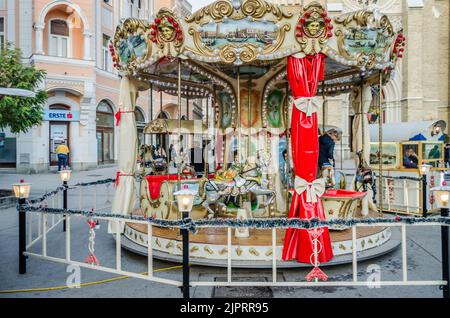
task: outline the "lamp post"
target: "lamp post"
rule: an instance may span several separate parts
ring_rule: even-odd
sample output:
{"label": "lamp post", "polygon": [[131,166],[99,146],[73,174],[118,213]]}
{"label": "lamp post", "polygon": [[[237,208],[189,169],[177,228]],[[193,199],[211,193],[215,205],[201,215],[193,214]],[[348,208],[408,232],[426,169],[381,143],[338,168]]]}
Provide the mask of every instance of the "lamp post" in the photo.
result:
{"label": "lamp post", "polygon": [[[63,191],[63,209],[66,210],[68,209],[67,198],[68,182],[70,179],[72,170],[61,170],[60,172],[60,176],[61,180],[63,183],[64,190]],[[66,217],[64,217],[63,224],[63,232],[67,231],[66,230]]]}
{"label": "lamp post", "polygon": [[[189,289],[190,289],[189,266],[189,231],[186,229],[182,229],[182,241],[183,249],[182,247],[183,257],[183,283],[182,288],[183,298],[187,299],[190,298],[190,294]],[[183,220],[188,218],[193,206],[194,196],[196,195],[196,191],[189,190],[186,185],[185,188],[178,191],[174,193],[178,205],[178,209],[182,214]]]}
{"label": "lamp post", "polygon": [[418,166],[420,175],[421,175],[422,181],[422,215],[423,217],[427,217],[427,175],[429,174],[431,167],[431,165],[426,164],[422,164]]}
{"label": "lamp post", "polygon": [[[443,281],[447,281],[446,285],[442,286],[443,294],[443,298],[450,298],[450,289],[449,285],[450,269],[450,262],[449,239],[449,227],[442,225],[441,228],[441,242],[442,264],[442,275]],[[441,210],[441,217],[448,217],[449,215],[450,187],[446,186],[441,186],[430,189],[435,194],[436,200],[438,206]]]}
{"label": "lamp post", "polygon": [[20,179],[20,182],[12,185],[15,197],[18,199],[19,208],[18,206],[19,222],[19,274],[26,274],[26,256],[23,254],[26,250],[26,213],[24,207],[27,198],[29,197],[31,184],[23,182],[25,181]]}

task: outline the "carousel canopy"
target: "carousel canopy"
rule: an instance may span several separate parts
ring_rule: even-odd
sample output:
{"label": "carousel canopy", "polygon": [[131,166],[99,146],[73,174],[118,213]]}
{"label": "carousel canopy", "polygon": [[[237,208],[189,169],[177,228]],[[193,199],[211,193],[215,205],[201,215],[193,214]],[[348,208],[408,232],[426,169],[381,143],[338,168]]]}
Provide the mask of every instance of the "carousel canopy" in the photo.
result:
{"label": "carousel canopy", "polygon": [[[218,0],[187,17],[176,16],[170,9],[161,9],[153,21],[127,19],[119,25],[110,48],[116,66],[123,75],[130,76],[142,82],[141,89],[151,88],[176,95],[178,88],[178,72],[182,75],[182,96],[199,98],[223,91],[228,92],[235,101],[235,80],[239,75],[242,81],[252,81],[252,86],[276,80],[277,86],[286,80],[286,57],[322,54],[327,56],[325,79],[319,89],[319,93],[336,94],[349,91],[355,84],[372,77],[382,71],[385,80],[389,78],[390,71],[394,68],[397,60],[402,54],[404,43],[402,31],[395,32],[387,16],[374,9],[366,9],[348,13],[332,18],[319,3],[313,2],[305,6],[287,7],[262,0]],[[182,61],[180,72],[178,59]]]}
{"label": "carousel canopy", "polygon": [[[144,133],[149,134],[176,134],[180,131],[179,126],[179,121],[175,119],[157,119],[150,122],[144,129]],[[206,135],[208,132],[208,127],[199,120],[183,120],[180,122],[181,126],[181,134],[199,134]]]}

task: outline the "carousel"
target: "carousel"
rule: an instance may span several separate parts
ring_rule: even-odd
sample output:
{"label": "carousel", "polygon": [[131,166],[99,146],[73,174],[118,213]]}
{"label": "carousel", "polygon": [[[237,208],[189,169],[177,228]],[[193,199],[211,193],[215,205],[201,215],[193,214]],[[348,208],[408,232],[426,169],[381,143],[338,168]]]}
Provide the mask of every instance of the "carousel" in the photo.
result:
{"label": "carousel", "polygon": [[[174,194],[178,189],[189,189],[196,193],[194,204],[190,217],[194,219],[235,218],[318,218],[322,219],[378,217],[383,208],[375,189],[374,170],[383,166],[370,167],[370,139],[364,137],[368,129],[366,106],[367,91],[376,90],[387,83],[402,53],[405,39],[401,31],[395,32],[387,16],[372,8],[331,17],[320,3],[312,2],[304,6],[285,7],[262,0],[219,0],[186,17],[176,16],[170,9],[161,9],[153,21],[126,19],[119,25],[110,47],[114,62],[122,78],[120,108],[116,115],[119,128],[119,164],[113,213],[126,213],[167,220],[181,219]],[[310,266],[311,238],[305,229],[277,230],[277,248],[273,251],[271,230],[241,229],[233,230],[231,255],[234,267],[270,267],[274,252],[281,267]],[[357,155],[354,181],[347,184],[343,175],[330,164],[318,169],[319,135],[339,131],[319,122],[318,113],[326,107],[328,95],[351,94],[358,124],[353,129]],[[151,143],[138,148],[134,109],[139,92],[147,90],[162,92],[178,97],[178,119],[154,119],[145,127],[146,141],[166,140],[174,147],[165,150],[166,156],[156,156]],[[227,251],[227,228],[205,228],[190,236],[191,264],[226,266]],[[319,261],[324,265],[352,262],[352,236],[350,228],[342,227],[321,228]],[[365,227],[357,230],[357,246],[360,259],[375,257],[390,251],[398,245],[395,232],[386,227]],[[177,229],[153,227],[153,256],[172,261],[180,261],[182,253],[181,235]],[[110,223],[109,233],[123,232],[122,246],[137,253],[147,254],[147,225]],[[183,99],[203,100],[206,105],[202,119],[181,120],[181,107]]]}

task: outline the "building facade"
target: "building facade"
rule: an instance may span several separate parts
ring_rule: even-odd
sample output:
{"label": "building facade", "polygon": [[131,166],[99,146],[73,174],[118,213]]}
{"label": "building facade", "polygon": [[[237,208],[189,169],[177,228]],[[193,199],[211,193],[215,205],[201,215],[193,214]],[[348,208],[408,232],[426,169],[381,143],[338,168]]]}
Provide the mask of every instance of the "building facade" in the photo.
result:
{"label": "building facade", "polygon": [[[190,2],[183,0],[0,0],[0,40],[3,46],[7,41],[22,49],[23,61],[48,72],[42,87],[50,95],[45,107],[42,125],[31,129],[28,133],[15,135],[4,131],[4,145],[0,149],[0,168],[16,172],[35,173],[56,169],[57,159],[54,152],[57,145],[63,142],[67,143],[71,151],[69,163],[72,169],[77,170],[91,169],[106,164],[114,164],[117,159],[118,133],[114,121],[114,115],[118,108],[120,78],[113,68],[108,46],[121,19],[130,17],[149,19],[163,6],[187,15],[191,10]],[[142,130],[146,122],[159,116],[177,118],[176,98],[157,92],[142,92],[137,103],[136,117],[138,122],[138,130]],[[187,102],[183,101],[183,111],[190,111],[192,117],[201,116],[201,111],[195,102],[191,102],[192,107],[187,107]],[[143,142],[143,133],[139,138]]]}

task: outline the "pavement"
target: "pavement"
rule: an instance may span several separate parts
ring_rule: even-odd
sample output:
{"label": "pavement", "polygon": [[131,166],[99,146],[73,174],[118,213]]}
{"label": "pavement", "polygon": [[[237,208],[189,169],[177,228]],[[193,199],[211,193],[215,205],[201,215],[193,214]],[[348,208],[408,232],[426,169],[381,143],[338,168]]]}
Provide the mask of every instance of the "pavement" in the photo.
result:
{"label": "pavement", "polygon": [[[88,269],[81,269],[81,288],[41,291],[34,291],[29,289],[62,287],[66,286],[73,269],[63,264],[32,258],[27,259],[27,274],[18,275],[18,221],[16,209],[13,207],[0,210],[0,297],[11,298],[80,298],[146,298],[180,298],[182,292],[176,287],[132,278],[120,279],[114,274]],[[228,297],[262,298],[260,297],[291,298],[396,298],[403,297],[438,298],[443,296],[438,286],[397,286],[376,288],[362,287],[325,287],[309,288],[287,287],[266,288],[258,287],[223,287],[219,288],[203,287],[192,288],[191,295],[195,298]],[[408,227],[407,236],[408,266],[408,278],[412,280],[441,280],[441,261],[440,228],[428,226]],[[377,269],[381,280],[401,280],[402,270],[401,248],[386,255],[358,264],[358,279],[363,281],[373,277],[373,268]],[[107,211],[112,199],[112,187],[102,186],[80,193],[75,190],[69,194],[69,207],[88,209],[95,206],[100,210]],[[22,175],[0,174],[0,188],[10,188],[11,184],[21,179],[32,183],[32,196],[36,197],[60,185],[59,176],[55,173],[35,175]],[[83,262],[88,253],[88,244],[89,230],[84,218],[73,217],[71,223],[72,243],[71,247],[73,260]],[[115,240],[107,232],[107,222],[102,222],[99,230],[96,230],[95,251],[101,265],[115,267]],[[61,224],[50,232],[47,238],[49,256],[63,257],[65,252],[65,240]],[[192,266],[191,273],[191,280],[223,281],[226,277],[226,269]],[[70,183],[85,182],[114,177],[116,167],[111,167],[96,170],[73,173]],[[146,272],[147,258],[122,249],[122,268],[127,271]],[[176,264],[154,259],[154,268],[159,271],[154,276],[182,281],[182,271]],[[256,280],[271,281],[271,270],[233,269],[233,280],[242,281]],[[349,265],[322,268],[329,277],[329,281],[348,281],[352,279],[352,269]],[[303,281],[308,269],[287,269],[278,271],[279,281]],[[30,250],[40,252],[41,247],[39,242]],[[61,206],[61,200],[50,201],[50,205]],[[33,220],[35,234],[36,231],[37,216]],[[22,290],[17,292],[2,293],[9,290]]]}

